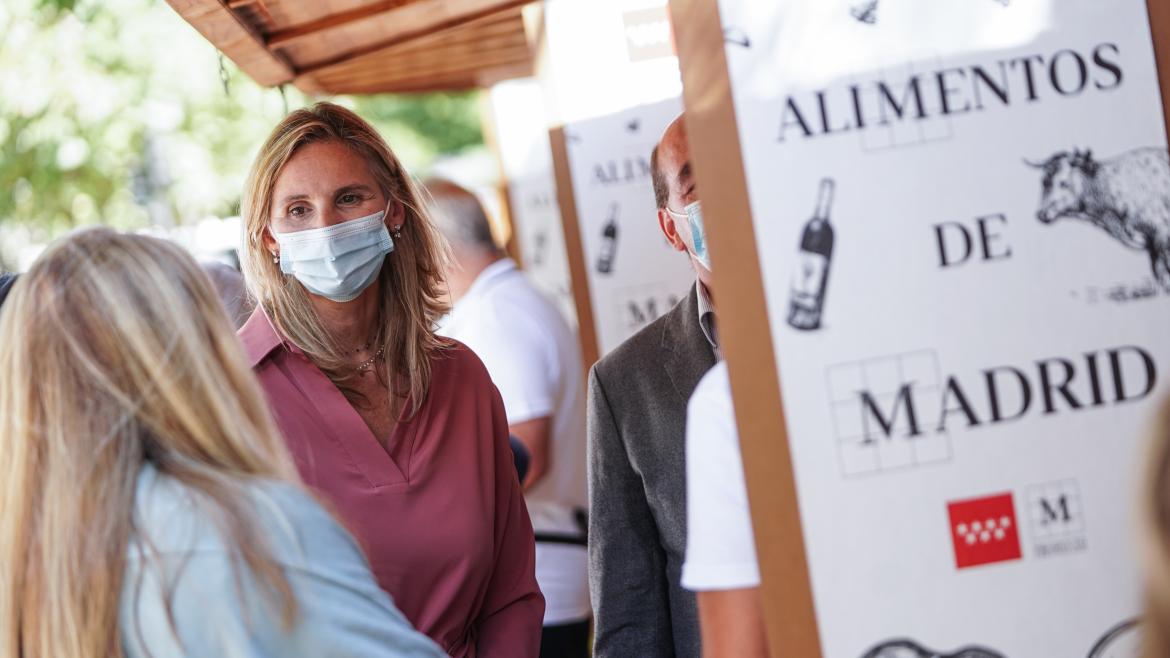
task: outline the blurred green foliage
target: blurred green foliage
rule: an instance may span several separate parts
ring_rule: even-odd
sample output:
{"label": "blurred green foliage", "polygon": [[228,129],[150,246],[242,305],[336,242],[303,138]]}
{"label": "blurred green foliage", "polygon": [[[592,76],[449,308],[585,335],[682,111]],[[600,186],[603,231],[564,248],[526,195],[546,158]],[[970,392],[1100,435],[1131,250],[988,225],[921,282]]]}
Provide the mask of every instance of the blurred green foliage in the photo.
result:
{"label": "blurred green foliage", "polygon": [[[257,86],[229,60],[222,60],[229,81],[225,93],[217,50],[160,0],[5,0],[0,5],[0,238],[10,243],[16,226],[25,241],[44,242],[77,225],[100,222],[128,228],[157,223],[189,223],[208,216],[227,216],[237,213],[242,182],[255,151],[286,110],[313,102],[291,86],[282,92]],[[330,99],[354,108],[376,125],[413,174],[422,175],[436,157],[483,144],[476,93],[451,93],[416,96],[384,96]],[[13,258],[0,241],[0,266]]]}
{"label": "blurred green foliage", "polygon": [[436,93],[418,96],[384,95],[357,98],[355,109],[366,119],[379,126],[401,125],[411,127],[429,148],[431,152],[442,154],[459,152],[467,148],[482,145],[483,137],[477,102],[478,93]]}

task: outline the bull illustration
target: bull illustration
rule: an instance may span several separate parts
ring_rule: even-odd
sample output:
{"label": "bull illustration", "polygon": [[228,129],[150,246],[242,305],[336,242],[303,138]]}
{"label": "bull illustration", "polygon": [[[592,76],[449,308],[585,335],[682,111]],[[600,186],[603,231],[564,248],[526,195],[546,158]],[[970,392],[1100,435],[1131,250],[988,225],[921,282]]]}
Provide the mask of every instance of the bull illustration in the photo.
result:
{"label": "bull illustration", "polygon": [[1042,200],[1037,215],[1040,222],[1049,224],[1062,217],[1084,220],[1100,228],[1127,247],[1146,251],[1153,275],[1164,289],[1170,290],[1170,153],[1161,148],[1140,148],[1104,161],[1095,160],[1091,151],[1060,152],[1042,163],[1026,162],[1044,172]]}
{"label": "bull illustration", "polygon": [[861,658],[1004,658],[1003,654],[981,647],[967,647],[950,654],[946,654],[930,650],[911,640],[901,639],[883,643],[871,649]]}

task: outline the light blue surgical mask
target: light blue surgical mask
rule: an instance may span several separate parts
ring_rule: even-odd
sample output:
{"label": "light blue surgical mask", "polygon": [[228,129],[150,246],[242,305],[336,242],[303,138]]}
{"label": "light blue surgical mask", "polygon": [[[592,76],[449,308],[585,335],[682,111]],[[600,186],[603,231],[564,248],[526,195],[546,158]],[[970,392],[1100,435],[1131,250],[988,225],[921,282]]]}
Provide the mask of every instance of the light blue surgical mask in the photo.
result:
{"label": "light blue surgical mask", "polygon": [[678,213],[666,208],[667,212],[672,216],[681,219],[686,218],[691,234],[693,246],[693,255],[707,270],[711,272],[711,264],[708,251],[700,202],[696,201],[684,207],[684,213]]}
{"label": "light blue surgical mask", "polygon": [[272,233],[280,247],[280,266],[283,273],[293,275],[311,293],[338,302],[352,301],[377,278],[386,255],[393,251],[393,242],[383,219],[385,212],[381,211],[375,214],[327,227],[287,233]]}

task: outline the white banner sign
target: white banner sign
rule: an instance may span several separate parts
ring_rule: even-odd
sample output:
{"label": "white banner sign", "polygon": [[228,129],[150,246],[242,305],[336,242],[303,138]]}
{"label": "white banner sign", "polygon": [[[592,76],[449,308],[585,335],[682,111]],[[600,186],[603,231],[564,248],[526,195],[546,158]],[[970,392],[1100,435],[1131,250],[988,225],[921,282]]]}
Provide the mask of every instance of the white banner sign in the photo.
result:
{"label": "white banner sign", "polygon": [[826,658],[893,658],[960,655],[966,658],[1131,658],[1137,654],[1131,621],[1141,609],[1132,520],[1143,439],[1170,368],[1170,169],[1145,0],[785,0],[720,0],[735,107],[782,386],[822,644]]}
{"label": "white banner sign", "polygon": [[638,330],[667,311],[684,296],[695,278],[686,254],[673,250],[659,228],[650,172],[650,153],[668,124],[681,112],[681,101],[673,99],[567,125],[565,135],[600,353],[606,354]]}
{"label": "white banner sign", "polygon": [[635,106],[678,97],[682,90],[677,58],[674,54],[666,0],[547,0],[543,3],[548,47],[548,75],[544,77],[550,117],[555,125],[561,125],[610,114]]}
{"label": "white banner sign", "polygon": [[553,300],[572,326],[576,326],[576,315],[561,217],[557,204],[556,189],[546,116],[544,110],[543,93],[538,83],[530,78],[497,83],[490,91],[496,141],[507,186],[515,234],[519,243],[523,266],[532,281]]}

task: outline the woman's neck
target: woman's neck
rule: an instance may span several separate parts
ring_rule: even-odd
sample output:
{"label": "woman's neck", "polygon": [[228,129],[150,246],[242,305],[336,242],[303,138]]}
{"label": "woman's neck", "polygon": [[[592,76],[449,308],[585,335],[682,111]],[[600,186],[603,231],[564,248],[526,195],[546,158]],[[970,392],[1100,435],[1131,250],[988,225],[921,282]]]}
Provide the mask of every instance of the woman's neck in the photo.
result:
{"label": "woman's neck", "polygon": [[350,302],[336,302],[319,296],[309,296],[313,307],[328,333],[342,351],[359,351],[376,338],[379,300],[380,282],[376,281]]}

